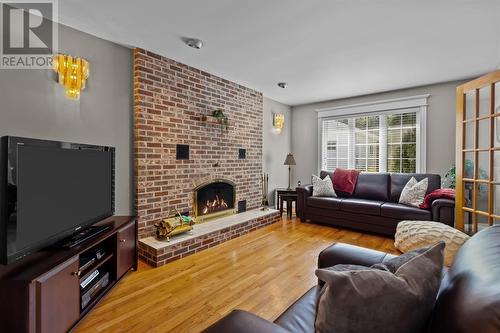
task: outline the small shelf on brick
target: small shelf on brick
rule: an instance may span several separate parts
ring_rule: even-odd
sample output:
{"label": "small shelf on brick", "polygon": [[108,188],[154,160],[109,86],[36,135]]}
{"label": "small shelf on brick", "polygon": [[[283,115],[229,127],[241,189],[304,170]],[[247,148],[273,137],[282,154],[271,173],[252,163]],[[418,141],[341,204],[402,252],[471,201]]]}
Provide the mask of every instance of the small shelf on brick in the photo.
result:
{"label": "small shelf on brick", "polygon": [[229,130],[230,126],[229,120],[227,124],[222,121],[219,119],[212,116],[202,115],[199,119],[207,124],[219,126],[223,126],[224,130],[227,127]]}

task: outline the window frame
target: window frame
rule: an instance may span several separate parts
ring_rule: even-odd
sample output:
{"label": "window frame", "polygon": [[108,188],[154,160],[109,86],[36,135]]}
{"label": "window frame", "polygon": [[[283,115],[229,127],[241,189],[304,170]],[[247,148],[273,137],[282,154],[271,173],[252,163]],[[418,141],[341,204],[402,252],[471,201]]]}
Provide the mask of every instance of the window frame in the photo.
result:
{"label": "window frame", "polygon": [[[329,120],[333,120],[378,115],[383,115],[407,113],[416,113],[416,173],[426,173],[426,137],[427,132],[426,125],[427,119],[428,99],[431,94],[422,95],[370,102],[342,106],[322,108],[316,110],[318,118],[318,152],[317,169],[318,173],[321,171],[323,159],[323,122]],[[383,160],[387,161],[387,142],[379,142],[379,172],[386,172],[387,164],[383,165]],[[386,117],[380,117],[379,131],[384,125],[387,130]],[[355,160],[349,155],[349,167],[355,167],[355,163],[350,162]]]}

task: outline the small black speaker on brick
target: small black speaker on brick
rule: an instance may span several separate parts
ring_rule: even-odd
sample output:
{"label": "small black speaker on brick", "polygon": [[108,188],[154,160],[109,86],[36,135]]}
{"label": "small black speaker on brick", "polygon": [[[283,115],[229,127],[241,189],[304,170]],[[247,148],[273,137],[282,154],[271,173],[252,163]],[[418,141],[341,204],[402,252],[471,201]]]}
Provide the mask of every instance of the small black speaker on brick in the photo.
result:
{"label": "small black speaker on brick", "polygon": [[238,209],[238,213],[241,213],[246,211],[246,202],[247,204],[246,200],[245,200],[238,201],[238,205],[237,203]]}
{"label": "small black speaker on brick", "polygon": [[176,159],[179,160],[189,160],[189,145],[179,144],[177,144],[176,147]]}
{"label": "small black speaker on brick", "polygon": [[239,151],[239,159],[246,159],[246,149],[244,149],[240,148]]}

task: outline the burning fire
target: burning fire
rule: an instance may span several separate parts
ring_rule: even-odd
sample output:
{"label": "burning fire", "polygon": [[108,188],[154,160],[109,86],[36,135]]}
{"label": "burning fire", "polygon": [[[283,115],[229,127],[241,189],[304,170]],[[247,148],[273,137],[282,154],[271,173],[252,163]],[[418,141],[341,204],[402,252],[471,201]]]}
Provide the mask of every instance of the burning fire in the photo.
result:
{"label": "burning fire", "polygon": [[209,200],[207,200],[206,204],[202,211],[203,214],[205,214],[221,210],[228,208],[228,205],[223,198],[219,198],[217,194],[216,197],[213,201]]}

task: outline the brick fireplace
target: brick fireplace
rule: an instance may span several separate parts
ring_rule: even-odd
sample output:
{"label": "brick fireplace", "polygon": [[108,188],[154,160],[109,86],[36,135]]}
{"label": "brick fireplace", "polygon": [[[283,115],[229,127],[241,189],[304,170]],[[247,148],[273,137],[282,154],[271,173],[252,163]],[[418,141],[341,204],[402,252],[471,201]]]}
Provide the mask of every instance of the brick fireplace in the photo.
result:
{"label": "brick fireplace", "polygon": [[[135,204],[139,225],[139,239],[155,235],[154,223],[168,216],[173,208],[194,215],[193,207],[200,207],[194,200],[193,191],[203,184],[219,183],[219,192],[228,183],[234,188],[233,198],[224,198],[224,203],[233,210],[239,201],[246,200],[248,210],[258,207],[261,201],[260,182],[262,159],[263,98],[261,93],[192,67],[142,49],[134,49],[135,157],[136,198]],[[210,116],[215,109],[221,109],[228,118],[228,129],[224,128]],[[219,213],[225,210],[220,197],[204,198],[204,204],[208,200],[218,208],[210,207],[211,213]],[[179,146],[184,154],[179,158]]]}

